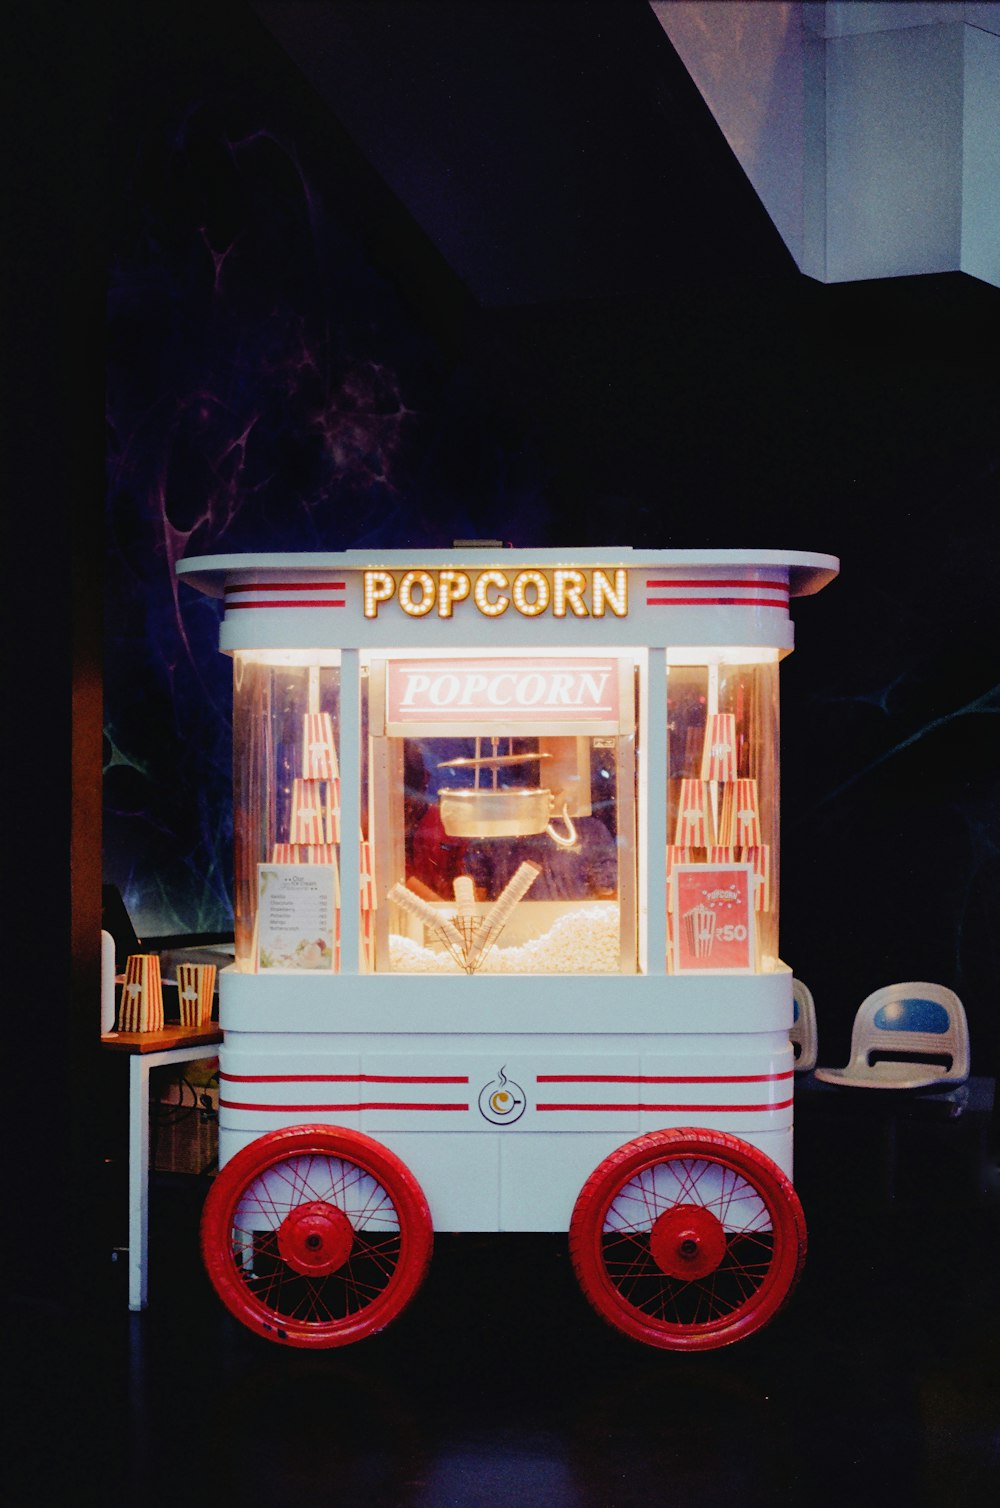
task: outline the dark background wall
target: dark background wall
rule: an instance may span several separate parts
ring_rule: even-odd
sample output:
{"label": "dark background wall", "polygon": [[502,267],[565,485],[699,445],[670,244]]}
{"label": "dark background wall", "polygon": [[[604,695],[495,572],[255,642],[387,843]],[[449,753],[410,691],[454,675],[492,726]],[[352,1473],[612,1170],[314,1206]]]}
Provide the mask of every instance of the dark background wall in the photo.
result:
{"label": "dark background wall", "polygon": [[[799,276],[659,26],[643,4],[352,4],[257,8],[233,2],[209,7],[41,6],[15,19],[7,57],[21,127],[8,166],[18,229],[8,290],[12,335],[8,508],[18,725],[33,757],[10,802],[11,852],[24,856],[16,998],[37,998],[39,959],[46,960],[46,1018],[67,1123],[85,1111],[78,1082],[94,1051],[103,770],[106,876],[122,886],[147,934],[214,930],[227,922],[228,666],[215,651],[215,608],[173,587],[172,564],[184,552],[447,544],[455,537],[502,535],[516,543],[815,548],[842,557],[842,578],[795,609],[799,650],[783,667],[783,954],[817,996],[822,1061],[845,1061],[853,1012],[864,993],[895,978],[933,978],[957,988],[971,1016],[975,1072],[995,1072],[999,841],[996,590],[1000,293],[959,274],[825,288]],[[308,27],[309,82],[263,22],[283,10]],[[395,133],[361,107],[389,92],[399,112]],[[27,789],[44,792],[42,823]]]}

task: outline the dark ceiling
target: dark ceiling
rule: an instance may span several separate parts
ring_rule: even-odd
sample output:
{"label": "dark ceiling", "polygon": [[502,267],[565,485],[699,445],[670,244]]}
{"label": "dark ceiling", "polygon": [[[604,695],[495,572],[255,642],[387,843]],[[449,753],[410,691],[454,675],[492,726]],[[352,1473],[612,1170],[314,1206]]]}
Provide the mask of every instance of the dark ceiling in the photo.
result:
{"label": "dark ceiling", "polygon": [[906,553],[913,538],[897,521],[934,508],[942,489],[956,490],[979,510],[996,469],[990,399],[997,391],[981,336],[997,322],[997,292],[959,274],[825,288],[801,276],[646,0],[259,0],[252,9],[292,63],[293,75],[328,113],[331,146],[338,130],[344,155],[356,154],[399,212],[369,214],[366,227],[380,258],[457,352],[509,443],[536,445],[544,461],[554,525],[589,541],[628,537],[633,543],[686,544],[781,538],[847,550],[885,529]]}
{"label": "dark ceiling", "polygon": [[262,0],[254,10],[480,304],[487,307],[657,294],[676,281],[695,284],[746,276],[779,276],[793,271],[792,261],[709,112],[645,0],[496,0],[337,0],[326,4]]}

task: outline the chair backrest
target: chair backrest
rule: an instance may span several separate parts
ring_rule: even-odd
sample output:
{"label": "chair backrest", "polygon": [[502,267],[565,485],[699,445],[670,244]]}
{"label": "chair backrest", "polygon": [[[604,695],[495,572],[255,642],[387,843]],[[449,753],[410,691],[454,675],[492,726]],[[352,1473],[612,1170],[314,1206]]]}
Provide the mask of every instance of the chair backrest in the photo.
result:
{"label": "chair backrest", "polygon": [[879,1061],[925,1063],[943,1068],[943,1080],[955,1083],[963,1082],[969,1076],[970,1056],[967,1018],[961,1002],[953,991],[941,985],[920,981],[894,984],[875,991],[863,1001],[856,1014],[851,1040],[851,1068],[861,1070],[870,1068]]}
{"label": "chair backrest", "polygon": [[818,1053],[818,1034],[814,1000],[811,992],[801,980],[793,978],[793,1003],[794,1019],[789,1035],[795,1057],[795,1072],[810,1072],[816,1065]]}

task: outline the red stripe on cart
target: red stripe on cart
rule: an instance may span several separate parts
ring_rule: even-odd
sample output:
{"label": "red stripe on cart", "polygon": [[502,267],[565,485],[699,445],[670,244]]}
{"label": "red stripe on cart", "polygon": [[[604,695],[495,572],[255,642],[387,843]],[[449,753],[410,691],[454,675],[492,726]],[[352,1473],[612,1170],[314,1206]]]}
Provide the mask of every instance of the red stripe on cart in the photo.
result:
{"label": "red stripe on cart", "polygon": [[777,1073],[754,1075],[714,1075],[698,1076],[690,1075],[678,1076],[656,1075],[564,1075],[556,1074],[536,1076],[536,1083],[627,1083],[631,1084],[654,1083],[700,1084],[776,1082],[794,1078],[794,1070],[788,1070]]}
{"label": "red stripe on cart", "polygon": [[273,1104],[231,1101],[220,1098],[219,1103],[220,1108],[256,1112],[348,1112],[371,1111],[417,1111],[436,1112],[469,1111],[469,1103],[372,1102],[361,1102],[330,1104]]}
{"label": "red stripe on cart", "polygon": [[789,595],[789,587],[784,583],[767,581],[753,578],[731,579],[674,579],[647,579],[646,588],[688,589],[693,588],[729,588],[760,589]]}
{"label": "red stripe on cart", "polygon": [[356,1083],[413,1084],[469,1084],[469,1076],[452,1075],[442,1076],[357,1074],[306,1075],[248,1075],[221,1073],[220,1079],[236,1083]]}
{"label": "red stripe on cart", "polygon": [[346,589],[346,581],[320,581],[316,582],[241,584],[226,587],[226,596],[241,593],[278,592],[303,592],[319,590],[336,590],[341,591]]}
{"label": "red stripe on cart", "polygon": [[793,1099],[784,1101],[759,1104],[718,1104],[710,1103],[682,1104],[636,1103],[539,1103],[535,1108],[540,1112],[610,1112],[615,1113],[628,1112],[687,1113],[708,1111],[714,1113],[749,1113],[772,1112],[792,1107]]}
{"label": "red stripe on cart", "polygon": [[777,600],[770,598],[722,596],[700,597],[647,597],[647,605],[760,605],[783,610],[787,608],[787,599]]}
{"label": "red stripe on cart", "polygon": [[327,600],[303,599],[285,600],[280,600],[253,602],[226,602],[226,611],[231,612],[237,610],[253,610],[279,608],[337,608],[346,606],[346,600]]}

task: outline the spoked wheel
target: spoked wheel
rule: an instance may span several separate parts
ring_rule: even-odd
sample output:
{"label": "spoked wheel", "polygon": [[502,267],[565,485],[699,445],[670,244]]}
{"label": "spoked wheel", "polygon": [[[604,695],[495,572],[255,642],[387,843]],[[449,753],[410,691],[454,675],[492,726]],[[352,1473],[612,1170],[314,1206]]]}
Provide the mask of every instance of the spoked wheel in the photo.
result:
{"label": "spoked wheel", "polygon": [[790,1295],[805,1259],[806,1231],[801,1206],[790,1181],[770,1158],[734,1136],[709,1130],[685,1128],[652,1132],[616,1150],[595,1170],[579,1195],[570,1226],[570,1251],[579,1282],[590,1302],[605,1319],[628,1335],[653,1346],[681,1350],[711,1349],[742,1339],[767,1323]]}
{"label": "spoked wheel", "polygon": [[289,1128],[265,1135],[240,1151],[221,1171],[206,1200],[201,1227],[202,1255],[210,1278],[220,1298],[234,1316],[258,1334],[289,1346],[321,1348],[345,1345],[378,1332],[401,1312],[420,1286],[430,1260],[433,1232],[427,1202],[415,1178],[395,1155],[361,1132],[321,1125]]}

